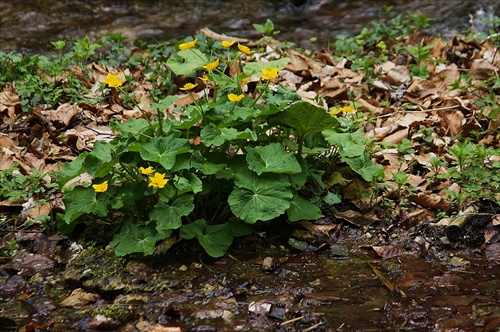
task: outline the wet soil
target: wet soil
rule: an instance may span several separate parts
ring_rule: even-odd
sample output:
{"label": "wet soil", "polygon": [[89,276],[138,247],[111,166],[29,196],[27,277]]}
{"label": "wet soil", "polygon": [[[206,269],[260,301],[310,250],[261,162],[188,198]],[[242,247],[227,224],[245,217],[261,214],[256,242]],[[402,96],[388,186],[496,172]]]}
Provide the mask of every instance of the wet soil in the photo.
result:
{"label": "wet soil", "polygon": [[[466,230],[454,244],[444,240],[445,228],[425,224],[409,230],[386,232],[383,227],[371,228],[353,228],[336,224],[327,241],[312,241],[301,251],[290,247],[288,235],[268,234],[246,238],[234,245],[226,256],[216,259],[208,257],[193,243],[177,244],[167,253],[147,259],[140,257],[119,258],[104,248],[93,247],[85,248],[58,235],[47,237],[39,233],[18,234],[20,247],[14,257],[4,260],[0,273],[0,322],[2,331],[349,331],[496,331],[500,326],[500,243],[473,245],[465,240],[475,233],[482,233],[486,227]],[[303,240],[292,237],[297,243]]]}

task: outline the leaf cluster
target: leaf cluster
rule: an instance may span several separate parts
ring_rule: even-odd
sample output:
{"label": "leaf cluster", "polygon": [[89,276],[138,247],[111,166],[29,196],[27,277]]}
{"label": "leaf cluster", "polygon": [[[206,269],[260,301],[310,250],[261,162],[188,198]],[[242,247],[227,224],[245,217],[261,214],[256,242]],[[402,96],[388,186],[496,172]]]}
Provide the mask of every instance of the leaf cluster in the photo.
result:
{"label": "leaf cluster", "polygon": [[[227,67],[235,61],[240,61],[240,53],[205,44],[199,48],[180,50],[167,59],[166,64],[176,77],[195,77],[204,65],[213,61],[214,57],[221,59],[220,67],[206,73],[208,81],[203,91],[190,90],[196,85],[185,85],[192,104],[176,105],[177,96],[165,96],[151,105],[158,111],[155,115],[123,122],[113,121],[109,125],[118,134],[109,142],[96,142],[92,151],[81,154],[72,162],[64,166],[58,175],[59,184],[64,187],[65,212],[60,221],[61,228],[70,231],[80,222],[108,224],[113,234],[110,244],[118,255],[137,253],[152,254],[158,242],[173,237],[188,240],[196,238],[209,255],[216,257],[222,256],[236,237],[252,233],[255,225],[283,218],[291,222],[320,218],[322,204],[336,204],[341,200],[333,186],[326,186],[322,179],[330,177],[336,162],[345,162],[363,181],[375,181],[384,175],[382,167],[374,165],[365,149],[365,142],[361,131],[357,131],[353,122],[340,121],[323,108],[300,100],[295,91],[282,87],[270,88],[270,79],[261,79],[255,86],[255,93],[251,96],[244,93],[245,79],[262,75],[266,68],[283,69],[289,60],[284,58],[267,62],[240,62],[242,72],[232,75],[228,74]],[[151,179],[154,173],[169,180],[163,187],[154,184]],[[75,180],[89,174],[92,180],[75,185]],[[237,102],[229,100],[229,93],[245,96]],[[104,192],[96,192],[93,186],[107,183]],[[126,87],[119,87],[123,97],[127,99]],[[215,53],[209,55],[204,51],[209,48]],[[152,173],[145,174],[144,169],[150,169]]]}

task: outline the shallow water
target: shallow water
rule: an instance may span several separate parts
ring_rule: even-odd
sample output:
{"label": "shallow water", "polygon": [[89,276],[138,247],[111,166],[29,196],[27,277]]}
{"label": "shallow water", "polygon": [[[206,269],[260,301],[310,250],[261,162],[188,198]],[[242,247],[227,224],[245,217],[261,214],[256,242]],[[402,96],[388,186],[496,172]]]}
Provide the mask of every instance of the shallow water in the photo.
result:
{"label": "shallow water", "polygon": [[[339,34],[356,34],[371,21],[379,17],[383,10],[383,6],[394,6],[393,14],[420,12],[435,18],[433,31],[447,37],[471,27],[469,22],[471,13],[477,18],[477,11],[482,8],[491,15],[500,15],[500,2],[496,0],[467,0],[463,1],[453,0],[359,0],[347,1],[325,0],[308,0],[312,4],[298,7],[292,4],[290,0],[192,0],[182,1],[168,0],[164,1],[156,0],[98,0],[90,1],[76,0],[54,1],[22,0],[2,0],[0,4],[0,51],[44,52],[52,50],[51,41],[84,37],[99,38],[111,32],[121,32],[130,39],[163,40],[179,38],[195,34],[201,27],[208,27],[217,32],[240,37],[259,38],[260,34],[253,28],[252,23],[264,23],[268,17],[274,22],[277,30],[281,31],[278,39],[294,42],[301,47],[313,47],[308,41],[312,37],[317,37],[317,46],[325,48]],[[306,0],[293,0],[298,3]]]}

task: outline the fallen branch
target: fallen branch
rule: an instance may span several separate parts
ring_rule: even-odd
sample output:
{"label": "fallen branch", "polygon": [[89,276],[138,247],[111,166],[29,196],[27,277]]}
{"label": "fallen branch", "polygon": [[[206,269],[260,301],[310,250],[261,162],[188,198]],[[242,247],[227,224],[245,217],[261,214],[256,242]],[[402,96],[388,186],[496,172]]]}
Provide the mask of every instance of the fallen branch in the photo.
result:
{"label": "fallen branch", "polygon": [[377,269],[369,262],[367,262],[367,263],[377,277],[388,290],[392,293],[396,291],[397,292],[404,297],[406,297],[406,294],[396,286],[384,276],[383,276],[381,272]]}
{"label": "fallen branch", "polygon": [[472,205],[463,211],[459,212],[457,216],[456,216],[446,228],[445,231],[446,236],[449,240],[453,242],[457,242],[461,233],[461,232],[464,227],[478,211],[478,206]]}
{"label": "fallen branch", "polygon": [[212,39],[220,41],[224,41],[225,40],[230,41],[234,41],[238,43],[249,43],[250,41],[249,39],[243,38],[234,37],[225,35],[226,34],[221,34],[217,33],[206,27],[202,28],[198,31],[198,32],[203,34],[209,38]]}

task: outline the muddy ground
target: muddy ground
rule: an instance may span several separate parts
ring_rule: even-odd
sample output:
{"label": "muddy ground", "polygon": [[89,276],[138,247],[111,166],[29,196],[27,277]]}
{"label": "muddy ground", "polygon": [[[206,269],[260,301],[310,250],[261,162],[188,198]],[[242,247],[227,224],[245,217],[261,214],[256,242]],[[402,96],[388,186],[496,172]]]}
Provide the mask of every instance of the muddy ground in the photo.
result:
{"label": "muddy ground", "polygon": [[17,236],[19,247],[11,258],[3,258],[0,270],[0,331],[401,331],[408,330],[431,331],[497,331],[500,327],[500,243],[486,236],[494,225],[486,220],[471,222],[460,232],[454,243],[446,235],[446,227],[427,224],[408,229],[383,226],[357,227],[326,218],[316,222],[306,231],[299,225],[290,233],[283,234],[281,230],[291,228],[277,225],[275,229],[237,242],[223,258],[211,259],[193,241],[174,245],[169,252],[146,259],[140,256],[124,258],[116,257],[113,252],[99,246],[86,248],[59,235],[47,236],[39,232],[13,233],[5,236]]}

